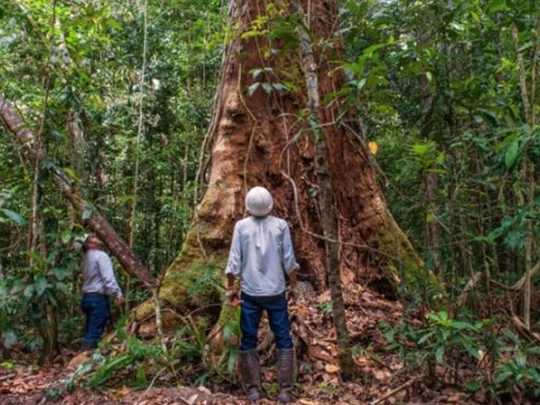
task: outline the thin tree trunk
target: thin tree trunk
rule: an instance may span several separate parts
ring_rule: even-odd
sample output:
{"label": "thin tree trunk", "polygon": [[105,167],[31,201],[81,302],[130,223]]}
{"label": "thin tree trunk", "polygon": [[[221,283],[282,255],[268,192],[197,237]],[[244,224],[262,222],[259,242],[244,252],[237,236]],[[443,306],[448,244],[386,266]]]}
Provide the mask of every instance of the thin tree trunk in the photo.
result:
{"label": "thin tree trunk", "polygon": [[[519,33],[517,25],[513,23],[512,32],[512,37],[517,57],[519,72],[521,95],[523,107],[525,114],[527,123],[533,132],[536,121],[534,106],[534,102],[536,83],[536,57],[538,50],[538,44],[534,45],[531,63],[532,68],[531,73],[531,88],[530,95],[527,85],[527,75],[523,53],[519,51]],[[525,257],[525,280],[523,288],[523,319],[526,327],[530,329],[531,313],[531,273],[533,265],[533,253],[534,243],[533,222],[528,218],[526,226]],[[522,171],[522,177],[524,185],[523,205],[529,209],[529,217],[532,217],[534,208],[535,186],[535,176],[534,178],[535,167],[533,163],[526,159]],[[536,36],[540,19],[536,18],[535,31]]]}
{"label": "thin tree trunk", "polygon": [[[436,274],[440,274],[441,262],[441,255],[440,251],[441,239],[441,227],[438,216],[438,207],[437,196],[439,188],[439,174],[429,170],[434,167],[424,167],[423,173],[424,189],[425,230],[426,246],[426,254],[431,260],[433,270]],[[418,79],[420,88],[420,96],[421,106],[423,114],[420,127],[420,132],[423,137],[428,140],[434,140],[440,145],[442,141],[436,139],[438,131],[433,129],[432,118],[433,104],[433,95],[430,86],[430,82],[426,74],[421,74]],[[431,36],[428,28],[417,32],[416,37],[419,48],[427,47]]]}
{"label": "thin tree trunk", "polygon": [[[321,112],[317,71],[318,67],[315,61],[311,40],[309,34],[304,27],[310,26],[309,22],[305,22],[298,28],[300,40],[300,49],[302,57],[308,100],[309,118],[311,124],[315,147],[315,171],[319,185],[318,197],[323,234],[325,238],[326,266],[332,301],[334,327],[336,332],[339,351],[338,358],[343,379],[351,379],[355,374],[356,368],[350,352],[351,347],[349,334],[346,322],[345,307],[341,283],[338,238],[338,226],[333,198],[333,189],[329,172],[327,150],[323,127],[324,119]],[[300,18],[304,20],[304,13],[297,1],[291,1],[291,7],[293,12],[298,14]]]}
{"label": "thin tree trunk", "polygon": [[437,195],[439,188],[439,177],[438,173],[428,172],[424,174],[425,188],[424,200],[426,219],[425,230],[426,236],[427,252],[432,258],[433,269],[436,274],[440,273],[442,263],[440,250],[441,238],[441,227],[438,216],[438,211]]}
{"label": "thin tree trunk", "polygon": [[[127,272],[138,278],[145,286],[152,286],[155,282],[154,277],[141,262],[121,237],[116,232],[101,213],[89,202],[81,194],[73,185],[70,179],[62,169],[50,164],[52,178],[63,194],[77,210],[81,216],[81,221],[89,226],[103,241]],[[0,93],[0,118],[5,126],[26,149],[31,158],[40,160],[46,157],[46,151],[42,145],[36,143],[35,134],[29,129],[11,103]]]}
{"label": "thin tree trunk", "polygon": [[[28,227],[27,250],[31,253],[36,251],[38,240],[38,210],[39,188],[40,160],[41,159],[35,158],[34,163],[34,171],[32,187],[30,215]],[[28,261],[27,265],[31,268],[34,264],[34,258],[32,254],[28,254]]]}

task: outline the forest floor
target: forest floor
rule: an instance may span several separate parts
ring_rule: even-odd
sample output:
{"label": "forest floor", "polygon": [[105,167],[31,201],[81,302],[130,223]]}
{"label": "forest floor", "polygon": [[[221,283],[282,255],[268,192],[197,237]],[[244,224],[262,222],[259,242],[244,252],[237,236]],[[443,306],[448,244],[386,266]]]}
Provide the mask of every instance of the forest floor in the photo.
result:
{"label": "forest floor", "polygon": [[[340,382],[336,360],[336,340],[332,325],[330,297],[328,292],[318,296],[304,296],[291,307],[296,344],[302,346],[299,364],[299,372],[295,404],[309,405],[420,404],[469,404],[479,403],[453,388],[428,389],[424,376],[405,369],[395,352],[387,349],[387,343],[379,327],[382,322],[393,323],[403,317],[403,309],[400,303],[388,300],[382,296],[353,282],[345,287],[348,326],[356,347],[355,358],[362,375],[358,382]],[[77,353],[69,352],[61,356],[66,363],[47,367],[37,367],[29,361],[14,361],[15,366],[10,368],[0,367],[0,405],[33,405],[52,404],[75,405],[127,404],[138,405],[208,405],[219,404],[242,405],[247,403],[239,387],[232,385],[211,386],[211,381],[204,387],[173,387],[165,377],[156,379],[149,389],[138,390],[132,389],[117,379],[105,387],[89,389],[79,385],[70,393],[64,387],[74,371],[65,364]],[[277,403],[270,398],[277,396],[273,354],[271,345],[267,350],[268,356],[261,355],[263,383],[269,399],[261,400],[260,405]]]}

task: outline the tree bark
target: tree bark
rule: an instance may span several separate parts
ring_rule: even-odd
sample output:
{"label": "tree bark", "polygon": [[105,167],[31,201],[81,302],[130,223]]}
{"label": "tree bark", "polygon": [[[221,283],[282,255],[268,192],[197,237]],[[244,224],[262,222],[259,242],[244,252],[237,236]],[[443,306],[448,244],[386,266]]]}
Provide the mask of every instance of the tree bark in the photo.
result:
{"label": "tree bark", "polygon": [[315,171],[319,185],[318,198],[321,216],[321,225],[325,239],[326,267],[333,308],[333,322],[336,333],[339,352],[338,357],[342,378],[349,380],[356,375],[356,368],[350,351],[351,347],[349,334],[346,322],[346,315],[339,267],[340,263],[338,242],[337,237],[338,227],[333,198],[333,187],[329,173],[327,152],[324,129],[322,125],[324,118],[321,113],[317,68],[309,32],[304,28],[310,25],[305,19],[304,12],[298,2],[293,0],[291,4],[291,10],[298,15],[302,23],[298,29],[300,44],[300,50],[305,78],[309,115],[309,120],[312,120],[312,133],[315,146],[315,157],[314,161]]}
{"label": "tree bark", "polygon": [[[88,225],[102,240],[128,273],[138,278],[145,286],[150,287],[155,284],[155,279],[149,271],[140,261],[134,253],[106,220],[89,201],[87,201],[75,187],[72,181],[61,168],[54,166],[51,162],[47,162],[54,181],[62,193],[80,213],[82,222]],[[31,158],[43,161],[47,156],[46,151],[42,145],[35,143],[35,134],[25,123],[10,101],[0,93],[0,119],[8,131],[12,133],[22,146],[26,148],[26,151]]]}

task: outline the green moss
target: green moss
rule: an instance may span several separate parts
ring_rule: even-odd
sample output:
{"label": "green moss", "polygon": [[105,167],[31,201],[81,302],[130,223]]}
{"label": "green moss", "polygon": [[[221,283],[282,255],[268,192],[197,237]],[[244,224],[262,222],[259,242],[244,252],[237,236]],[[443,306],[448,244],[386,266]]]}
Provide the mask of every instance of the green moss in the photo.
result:
{"label": "green moss", "polygon": [[423,292],[428,301],[432,302],[442,298],[443,290],[441,283],[432,271],[428,270],[401,229],[396,228],[384,228],[380,230],[377,236],[377,240],[379,248],[382,252],[390,256],[387,268],[396,287],[403,281],[412,286],[416,289]]}
{"label": "green moss", "polygon": [[[189,232],[179,255],[166,271],[159,293],[159,298],[163,308],[170,307],[182,315],[196,308],[219,302],[219,295],[223,285],[221,277],[227,258],[213,252],[209,257],[207,252],[203,252],[199,240],[198,229],[194,227]],[[135,320],[140,320],[152,315],[155,307],[150,300],[138,306],[134,313]],[[203,315],[204,311],[199,314]]]}

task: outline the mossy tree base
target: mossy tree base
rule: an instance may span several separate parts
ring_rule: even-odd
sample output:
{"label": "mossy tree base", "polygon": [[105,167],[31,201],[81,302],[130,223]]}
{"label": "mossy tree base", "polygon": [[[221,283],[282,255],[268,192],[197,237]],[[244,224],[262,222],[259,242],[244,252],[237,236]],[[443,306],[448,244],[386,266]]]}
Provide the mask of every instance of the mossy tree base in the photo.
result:
{"label": "mossy tree base", "polygon": [[[190,323],[202,327],[208,327],[218,318],[222,297],[222,273],[227,257],[214,252],[210,255],[203,249],[200,230],[194,226],[189,232],[179,255],[167,270],[161,283],[158,296],[161,304],[164,330],[173,330],[182,324]],[[152,301],[148,300],[134,309],[132,316],[134,321],[137,325],[137,332],[142,335],[155,334],[154,315],[155,307]]]}

